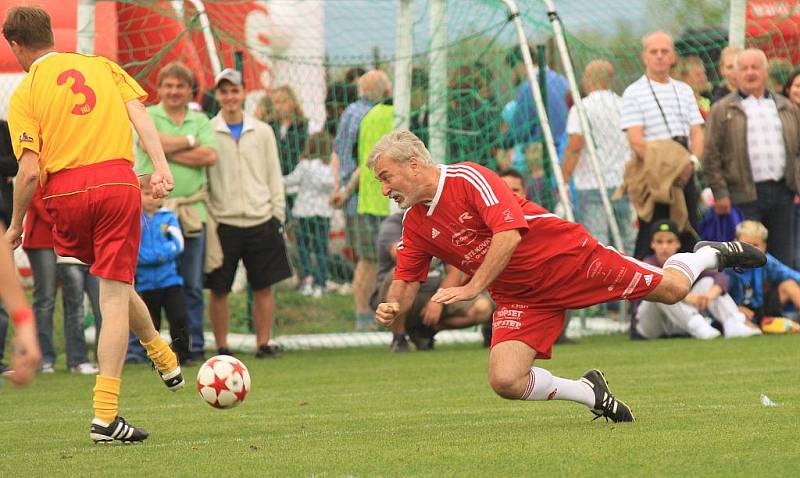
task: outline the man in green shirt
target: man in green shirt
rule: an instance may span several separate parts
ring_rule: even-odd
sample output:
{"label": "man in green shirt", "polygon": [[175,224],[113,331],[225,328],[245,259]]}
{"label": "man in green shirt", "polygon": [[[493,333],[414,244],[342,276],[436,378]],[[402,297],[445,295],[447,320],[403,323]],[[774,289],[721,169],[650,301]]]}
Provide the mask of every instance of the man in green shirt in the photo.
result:
{"label": "man in green shirt", "polygon": [[[183,278],[191,344],[190,349],[196,359],[202,359],[204,346],[203,329],[204,308],[203,291],[203,271],[206,233],[205,224],[207,217],[205,200],[206,196],[207,168],[217,162],[217,141],[209,119],[203,114],[188,108],[195,82],[194,74],[180,61],[166,64],[160,71],[157,78],[157,90],[160,103],[147,108],[156,127],[175,182],[175,186],[167,205],[175,208],[180,219],[185,241],[184,250],[179,259],[180,272]],[[143,149],[137,144],[136,153],[138,174],[151,173],[152,165]],[[137,344],[131,343],[131,349]]]}

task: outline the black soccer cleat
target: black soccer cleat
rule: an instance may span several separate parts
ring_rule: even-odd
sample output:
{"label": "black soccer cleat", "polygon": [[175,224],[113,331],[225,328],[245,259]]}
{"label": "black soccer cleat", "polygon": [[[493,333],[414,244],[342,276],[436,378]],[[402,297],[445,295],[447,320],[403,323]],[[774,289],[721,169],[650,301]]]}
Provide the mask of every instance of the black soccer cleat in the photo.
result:
{"label": "black soccer cleat", "polygon": [[718,258],[718,270],[722,271],[726,268],[757,268],[766,265],[767,261],[766,255],[760,250],[754,246],[740,241],[721,242],[709,241],[698,241],[694,248],[695,253],[701,248],[707,246],[715,249],[719,251]]}
{"label": "black soccer cleat", "polygon": [[179,390],[184,387],[185,383],[182,373],[181,367],[179,366],[170,372],[166,373],[158,372],[163,382],[168,389],[173,392]]}
{"label": "black soccer cleat", "polygon": [[149,433],[143,429],[135,427],[127,423],[123,417],[117,416],[114,421],[107,426],[103,426],[98,419],[93,419],[90,428],[90,437],[96,443],[110,443],[116,441],[124,443],[128,443],[141,442],[148,438]]}
{"label": "black soccer cleat", "polygon": [[609,419],[614,422],[634,422],[635,418],[629,406],[620,400],[616,399],[613,394],[609,391],[608,384],[602,372],[595,369],[586,372],[580,380],[590,386],[593,390],[595,394],[595,403],[594,408],[590,410],[595,416],[594,420],[603,417],[608,421]]}

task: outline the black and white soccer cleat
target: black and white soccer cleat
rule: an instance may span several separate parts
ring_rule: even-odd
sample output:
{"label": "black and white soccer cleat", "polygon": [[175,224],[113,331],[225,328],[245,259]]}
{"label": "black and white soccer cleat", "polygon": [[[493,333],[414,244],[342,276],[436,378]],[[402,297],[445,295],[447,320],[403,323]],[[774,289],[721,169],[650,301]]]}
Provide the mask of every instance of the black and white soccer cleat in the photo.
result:
{"label": "black and white soccer cleat", "polygon": [[602,372],[595,369],[586,372],[580,380],[589,385],[593,390],[595,394],[595,403],[594,408],[590,410],[595,415],[595,419],[603,417],[614,422],[634,422],[635,418],[629,406],[620,400],[616,399],[613,394],[609,391],[608,384]]}
{"label": "black and white soccer cleat", "polygon": [[110,443],[115,441],[127,443],[141,442],[148,438],[149,433],[143,429],[135,427],[127,423],[123,417],[117,416],[114,421],[107,426],[103,426],[101,422],[97,419],[93,419],[90,429],[90,437],[96,443]]}
{"label": "black and white soccer cleat", "polygon": [[739,241],[722,242],[708,241],[698,241],[694,248],[695,253],[701,248],[707,246],[719,251],[718,258],[718,270],[722,271],[726,268],[757,268],[766,265],[767,261],[766,255],[759,249],[752,245]]}

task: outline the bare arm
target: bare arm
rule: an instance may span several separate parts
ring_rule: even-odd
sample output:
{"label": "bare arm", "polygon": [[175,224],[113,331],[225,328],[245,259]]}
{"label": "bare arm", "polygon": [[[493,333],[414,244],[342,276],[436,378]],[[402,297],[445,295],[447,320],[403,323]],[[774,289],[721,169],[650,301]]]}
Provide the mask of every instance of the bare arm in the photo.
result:
{"label": "bare arm", "polygon": [[9,374],[9,379],[17,385],[24,385],[32,381],[38,367],[41,356],[36,331],[34,317],[21,286],[16,277],[13,260],[8,245],[5,241],[0,241],[0,281],[3,285],[0,289],[0,297],[4,306],[9,313],[15,326],[14,337],[11,344],[11,364],[13,372]]}
{"label": "bare arm", "polygon": [[160,141],[158,132],[152,120],[144,106],[138,99],[127,101],[125,105],[130,120],[136,130],[142,144],[153,164],[153,172],[150,178],[150,183],[153,188],[153,196],[157,198],[166,197],[174,187],[174,181],[170,172],[162,146]]}
{"label": "bare arm", "polygon": [[704,149],[704,139],[703,126],[698,124],[699,125],[692,125],[690,129],[690,142],[691,146],[690,151],[694,156],[698,158],[702,157]]}
{"label": "bare arm", "polygon": [[192,148],[188,137],[184,135],[170,135],[158,132],[160,142],[165,153],[165,154],[170,155],[174,153]]}
{"label": "bare arm", "polygon": [[334,195],[339,190],[340,186],[340,179],[339,175],[340,167],[340,159],[337,153],[333,152],[332,151],[329,164],[334,178],[334,189],[333,187]]}
{"label": "bare arm", "polygon": [[30,206],[36,190],[37,183],[39,180],[39,155],[29,149],[25,149],[20,159],[18,172],[13,195],[13,206],[11,222],[8,229],[5,233],[5,239],[12,248],[17,248],[21,243],[21,238],[23,230],[23,219]]}
{"label": "bare arm", "polygon": [[419,288],[419,282],[408,282],[397,280],[393,280],[387,292],[385,302],[378,305],[376,312],[376,320],[382,325],[389,326],[393,323],[395,319],[407,313],[411,306]]}
{"label": "bare arm", "polygon": [[196,167],[202,167],[211,166],[216,163],[218,158],[217,153],[213,148],[205,146],[199,146],[193,148],[184,150],[170,154],[170,160],[182,165]]}
{"label": "bare arm", "polygon": [[582,135],[570,134],[568,137],[568,141],[564,155],[564,160],[562,168],[564,179],[567,183],[571,178],[572,174],[579,161],[580,154],[584,146],[584,139]]}
{"label": "bare arm", "polygon": [[646,149],[644,137],[643,126],[632,126],[627,129],[626,132],[630,147],[640,159],[644,158]]}
{"label": "bare arm", "polygon": [[470,300],[477,296],[480,292],[487,288],[506,267],[517,246],[521,240],[521,233],[517,229],[500,232],[494,235],[491,243],[482,264],[476,271],[471,280],[465,286],[440,289],[430,300],[449,304],[464,300]]}

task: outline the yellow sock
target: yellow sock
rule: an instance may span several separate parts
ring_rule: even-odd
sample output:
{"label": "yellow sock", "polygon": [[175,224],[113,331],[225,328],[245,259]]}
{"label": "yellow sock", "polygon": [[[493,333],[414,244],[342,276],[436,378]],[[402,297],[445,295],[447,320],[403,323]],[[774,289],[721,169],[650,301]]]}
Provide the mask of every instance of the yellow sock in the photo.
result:
{"label": "yellow sock", "polygon": [[140,342],[146,350],[148,356],[153,362],[161,373],[167,373],[175,370],[178,366],[177,356],[162,337],[157,334],[150,342]]}
{"label": "yellow sock", "polygon": [[93,390],[93,407],[95,417],[107,423],[111,423],[115,419],[118,414],[118,404],[120,391],[121,379],[119,378],[97,375],[96,378],[96,384]]}

